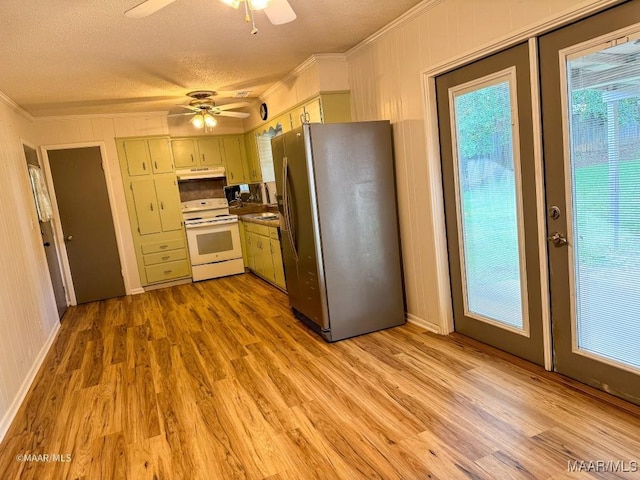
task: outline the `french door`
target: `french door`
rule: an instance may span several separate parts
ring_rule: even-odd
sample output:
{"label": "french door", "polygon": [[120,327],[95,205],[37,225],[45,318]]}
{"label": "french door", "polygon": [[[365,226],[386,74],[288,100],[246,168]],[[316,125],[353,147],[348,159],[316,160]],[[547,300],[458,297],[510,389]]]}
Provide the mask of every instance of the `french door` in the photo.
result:
{"label": "french door", "polygon": [[533,137],[529,46],[524,43],[438,77],[436,84],[446,217],[455,327],[456,331],[541,365],[544,361],[540,263],[538,238]]}
{"label": "french door", "polygon": [[[544,179],[536,177],[532,113],[530,51],[524,43],[436,78],[442,168],[455,330],[488,344],[542,365],[544,357],[543,297],[550,296],[550,344],[554,370],[640,405],[640,0],[633,0],[538,38],[540,98],[532,99],[541,106]],[[540,239],[547,235],[547,257],[540,257]],[[546,235],[537,230],[546,214]],[[536,183],[545,196],[544,200],[536,197]]]}
{"label": "french door", "polygon": [[539,41],[546,196],[548,219],[550,280],[555,369],[559,372],[640,404],[640,1],[632,1],[541,37]]}

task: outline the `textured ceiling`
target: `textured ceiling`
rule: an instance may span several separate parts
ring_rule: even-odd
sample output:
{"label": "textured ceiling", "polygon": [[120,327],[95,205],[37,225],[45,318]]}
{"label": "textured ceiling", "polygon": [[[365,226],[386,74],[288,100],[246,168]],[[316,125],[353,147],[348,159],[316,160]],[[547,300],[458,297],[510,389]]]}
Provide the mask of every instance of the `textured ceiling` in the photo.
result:
{"label": "textured ceiling", "polygon": [[272,26],[263,12],[256,12],[255,18],[259,33],[252,36],[242,10],[235,10],[217,0],[178,0],[147,18],[129,20],[122,13],[142,0],[0,0],[0,90],[34,116],[98,113],[117,113],[171,110],[176,103],[187,103],[186,93],[192,90],[252,90],[251,97],[257,96],[314,53],[342,53],[420,2],[412,0],[288,0],[298,17],[293,23]]}

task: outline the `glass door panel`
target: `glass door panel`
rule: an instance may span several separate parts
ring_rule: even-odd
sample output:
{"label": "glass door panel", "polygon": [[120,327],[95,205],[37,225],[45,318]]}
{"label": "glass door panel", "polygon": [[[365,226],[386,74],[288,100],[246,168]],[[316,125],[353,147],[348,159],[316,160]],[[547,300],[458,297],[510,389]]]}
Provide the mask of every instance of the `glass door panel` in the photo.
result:
{"label": "glass door panel", "polygon": [[542,314],[542,298],[538,236],[533,132],[529,46],[524,43],[437,77],[436,86],[447,235],[455,331],[541,365],[544,361]]}
{"label": "glass door panel", "polygon": [[514,155],[515,127],[513,111],[517,111],[513,86],[516,72],[512,71],[451,91],[453,110],[458,202],[460,211],[461,250],[465,314],[472,317],[526,334],[528,330],[522,292],[526,284],[522,270],[520,238],[521,198],[516,177],[520,177]]}
{"label": "glass door panel", "polygon": [[608,41],[595,50],[569,56],[566,63],[567,92],[566,96],[570,133],[569,155],[571,182],[570,196],[572,219],[570,236],[573,240],[572,256],[574,311],[576,325],[574,342],[579,350],[631,367],[640,368],[640,265],[640,86],[638,80],[640,76],[640,45],[627,36],[623,43],[615,45]]}

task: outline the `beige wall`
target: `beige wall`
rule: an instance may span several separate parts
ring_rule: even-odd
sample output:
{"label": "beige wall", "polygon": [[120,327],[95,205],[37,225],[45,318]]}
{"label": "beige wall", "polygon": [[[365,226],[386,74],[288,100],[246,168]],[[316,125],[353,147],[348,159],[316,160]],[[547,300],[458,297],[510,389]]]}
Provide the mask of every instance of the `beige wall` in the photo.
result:
{"label": "beige wall", "polygon": [[33,145],[37,144],[33,128],[28,120],[0,98],[0,206],[0,297],[0,440],[4,434],[32,378],[39,364],[38,357],[44,354],[46,343],[59,325],[35,208],[30,188],[21,139]]}
{"label": "beige wall", "polygon": [[449,286],[440,284],[436,270],[438,249],[443,247],[435,242],[435,232],[440,227],[433,213],[427,185],[441,180],[430,178],[427,162],[440,160],[427,158],[421,72],[479,49],[527,27],[540,24],[565,12],[601,2],[572,0],[444,0],[432,2],[425,2],[395,26],[384,30],[347,53],[353,119],[357,121],[380,119],[389,119],[393,124],[395,147],[400,221],[408,312],[410,317],[436,330],[445,330],[447,323],[447,311],[437,302],[438,294]]}
{"label": "beige wall", "polygon": [[244,120],[244,127],[246,131],[252,130],[263,123],[258,113],[258,107],[261,102],[267,103],[269,110],[269,117],[267,123],[296,105],[317,95],[321,92],[344,91],[349,90],[347,63],[344,55],[330,54],[318,54],[311,57],[264,93],[250,110],[251,116]]}

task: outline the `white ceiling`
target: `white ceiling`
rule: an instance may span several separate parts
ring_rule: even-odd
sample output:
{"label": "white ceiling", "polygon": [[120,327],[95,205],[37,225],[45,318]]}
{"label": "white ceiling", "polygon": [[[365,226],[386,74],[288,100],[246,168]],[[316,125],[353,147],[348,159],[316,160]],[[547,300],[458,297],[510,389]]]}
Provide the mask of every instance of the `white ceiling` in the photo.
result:
{"label": "white ceiling", "polygon": [[255,18],[259,33],[252,36],[242,9],[235,10],[217,0],[178,0],[151,16],[141,19],[126,19],[122,13],[142,0],[0,0],[0,90],[34,116],[162,111],[172,110],[176,103],[187,104],[186,93],[193,90],[250,90],[255,98],[314,53],[343,53],[421,1],[418,0],[288,0],[298,17],[293,23],[272,26],[263,12],[256,12]]}

